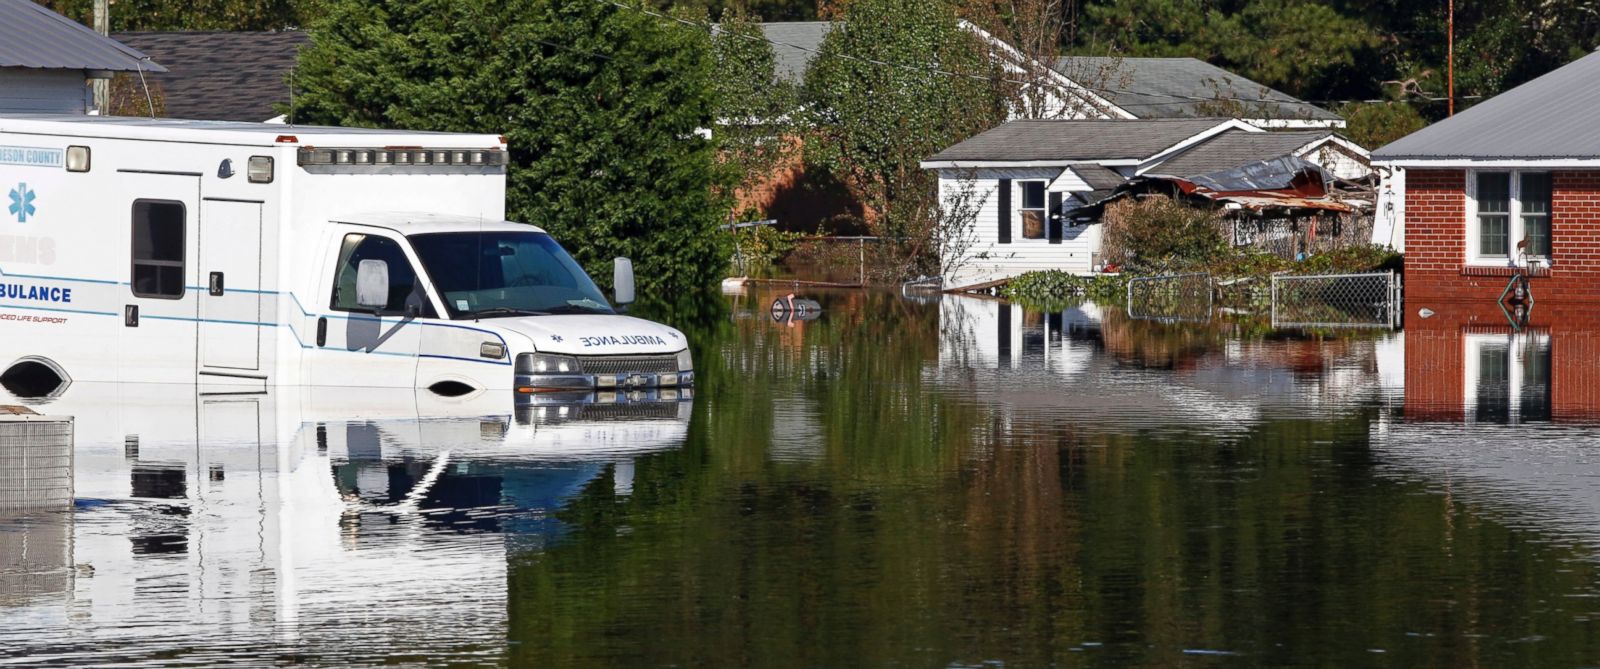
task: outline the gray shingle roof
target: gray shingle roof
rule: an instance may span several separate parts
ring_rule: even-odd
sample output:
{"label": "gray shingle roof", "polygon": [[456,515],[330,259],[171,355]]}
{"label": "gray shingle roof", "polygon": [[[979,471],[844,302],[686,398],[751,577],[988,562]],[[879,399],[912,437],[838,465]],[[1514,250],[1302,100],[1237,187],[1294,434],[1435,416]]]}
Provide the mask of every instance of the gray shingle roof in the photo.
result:
{"label": "gray shingle roof", "polygon": [[1127,179],[1115,171],[1109,168],[1097,165],[1075,165],[1070,168],[1074,173],[1094,190],[1112,189],[1124,183]]}
{"label": "gray shingle roof", "polygon": [[761,29],[771,43],[774,54],[776,74],[782,79],[795,83],[802,83],[805,74],[827,34],[835,25],[830,22],[778,22],[761,24]]}
{"label": "gray shingle roof", "polygon": [[1021,120],[1008,122],[948,148],[931,157],[927,161],[984,161],[1007,162],[1042,161],[1063,162],[1109,160],[1140,160],[1148,158],[1185,140],[1229,121],[1220,119],[1143,119],[1139,120]]}
{"label": "gray shingle roof", "polygon": [[145,58],[145,54],[101,35],[86,27],[29,0],[0,0],[0,67],[49,69],[164,72],[166,68]]}
{"label": "gray shingle roof", "polygon": [[1375,160],[1436,159],[1589,159],[1600,158],[1600,61],[1600,51],[1586,56],[1542,76],[1378,149],[1371,157]]}
{"label": "gray shingle roof", "polygon": [[167,64],[170,73],[151,77],[164,96],[166,116],[176,118],[260,122],[278,116],[274,105],[288,101],[287,73],[294,68],[299,48],[309,42],[309,37],[303,32],[132,32],[115,34],[118,39],[143,51]]}
{"label": "gray shingle roof", "polygon": [[1139,118],[1173,118],[1215,116],[1229,113],[1214,99],[1237,100],[1244,106],[1244,113],[1235,114],[1241,118],[1296,119],[1328,121],[1341,119],[1336,114],[1200,60],[1192,58],[1130,58],[1079,56],[1068,56],[1056,60],[1055,69],[1071,79],[1100,94]]}
{"label": "gray shingle roof", "polygon": [[1148,170],[1148,174],[1181,177],[1189,177],[1238,168],[1245,165],[1291,155],[1297,150],[1311,143],[1332,136],[1330,131],[1253,132],[1233,130],[1215,136]]}

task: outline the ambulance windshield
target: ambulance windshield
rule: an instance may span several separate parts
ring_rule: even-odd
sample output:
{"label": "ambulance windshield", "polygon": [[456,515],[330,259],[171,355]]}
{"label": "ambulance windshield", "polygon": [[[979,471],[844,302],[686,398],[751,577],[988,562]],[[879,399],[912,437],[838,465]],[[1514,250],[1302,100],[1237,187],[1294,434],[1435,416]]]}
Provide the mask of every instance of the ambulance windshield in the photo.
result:
{"label": "ambulance windshield", "polygon": [[573,258],[549,235],[539,232],[494,231],[420,234],[408,237],[453,320],[555,314],[611,314],[615,313],[599,289]]}

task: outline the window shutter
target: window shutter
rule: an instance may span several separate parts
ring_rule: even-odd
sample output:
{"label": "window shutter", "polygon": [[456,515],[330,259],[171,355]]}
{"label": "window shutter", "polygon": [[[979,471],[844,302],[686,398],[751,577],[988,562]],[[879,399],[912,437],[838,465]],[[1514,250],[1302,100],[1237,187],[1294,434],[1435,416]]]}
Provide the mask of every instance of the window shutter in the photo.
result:
{"label": "window shutter", "polygon": [[1064,221],[1061,212],[1062,208],[1063,196],[1062,192],[1050,192],[1048,198],[1048,207],[1046,214],[1047,235],[1050,244],[1062,244]]}
{"label": "window shutter", "polygon": [[999,196],[998,205],[998,243],[1010,244],[1012,240],[1011,228],[1013,215],[1011,197],[1011,179],[998,179],[998,192]]}

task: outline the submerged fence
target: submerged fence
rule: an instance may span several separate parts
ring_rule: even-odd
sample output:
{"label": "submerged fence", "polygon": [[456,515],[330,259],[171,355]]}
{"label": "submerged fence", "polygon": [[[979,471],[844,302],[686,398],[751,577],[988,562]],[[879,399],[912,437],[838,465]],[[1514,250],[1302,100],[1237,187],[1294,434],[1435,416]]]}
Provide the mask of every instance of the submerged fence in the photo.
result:
{"label": "submerged fence", "polygon": [[1210,274],[1193,273],[1148,277],[1131,278],[1128,282],[1128,315],[1134,319],[1170,322],[1209,322],[1213,312],[1213,293]]}
{"label": "submerged fence", "polygon": [[1398,327],[1402,313],[1401,281],[1394,272],[1381,273],[1293,276],[1276,276],[1272,278],[1271,320],[1274,327],[1302,328],[1311,327],[1333,328],[1342,327]]}

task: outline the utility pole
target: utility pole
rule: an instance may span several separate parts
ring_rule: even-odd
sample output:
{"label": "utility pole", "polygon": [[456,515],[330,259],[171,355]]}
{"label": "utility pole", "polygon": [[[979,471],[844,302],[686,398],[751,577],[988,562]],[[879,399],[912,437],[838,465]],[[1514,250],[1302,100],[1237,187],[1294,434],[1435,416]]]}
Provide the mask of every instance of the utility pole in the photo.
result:
{"label": "utility pole", "polygon": [[[92,79],[94,105],[98,114],[103,115],[108,113],[110,79],[101,77]],[[93,11],[94,30],[102,36],[109,36],[109,0],[95,0]]]}
{"label": "utility pole", "polygon": [[1453,116],[1454,112],[1456,97],[1454,93],[1454,50],[1453,46],[1454,40],[1454,0],[1448,0],[1447,56],[1448,84],[1447,90],[1448,102],[1448,116]]}

